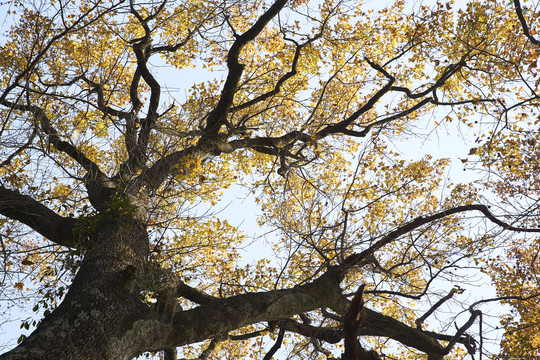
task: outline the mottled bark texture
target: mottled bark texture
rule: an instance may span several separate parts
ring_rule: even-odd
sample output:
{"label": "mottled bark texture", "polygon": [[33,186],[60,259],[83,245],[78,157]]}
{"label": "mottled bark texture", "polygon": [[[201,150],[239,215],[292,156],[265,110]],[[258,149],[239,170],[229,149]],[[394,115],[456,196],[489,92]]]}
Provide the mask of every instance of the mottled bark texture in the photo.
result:
{"label": "mottled bark texture", "polygon": [[120,216],[100,220],[96,219],[94,223],[87,227],[78,229],[89,244],[79,270],[65,298],[58,308],[45,318],[35,331],[18,347],[1,357],[7,359],[102,359],[111,358],[108,353],[115,338],[120,337],[133,328],[134,321],[146,318],[149,314],[149,308],[141,302],[139,294],[141,288],[140,281],[144,273],[145,263],[148,256],[148,237],[145,228],[132,218]]}

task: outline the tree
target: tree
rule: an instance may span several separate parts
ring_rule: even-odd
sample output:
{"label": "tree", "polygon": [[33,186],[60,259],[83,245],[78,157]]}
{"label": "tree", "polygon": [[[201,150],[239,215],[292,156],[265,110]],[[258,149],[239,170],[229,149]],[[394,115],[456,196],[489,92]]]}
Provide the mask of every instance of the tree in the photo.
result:
{"label": "tree", "polygon": [[[32,297],[34,310],[45,315],[31,334],[0,359],[128,359],[150,351],[167,358],[271,358],[279,348],[298,358],[415,358],[440,359],[479,354],[511,358],[522,353],[538,359],[537,307],[538,203],[538,90],[536,12],[516,2],[474,1],[457,11],[450,2],[412,5],[399,1],[379,10],[367,10],[357,1],[179,1],[88,1],[14,2],[10,5],[10,27],[1,47],[0,213],[4,298]],[[260,224],[272,230],[275,259],[266,254],[253,264],[241,263],[239,249],[251,239],[217,214],[200,215],[202,208],[218,204],[223,191],[233,186],[246,188],[261,209]],[[459,128],[468,152],[460,155],[468,174],[475,170],[474,182],[451,182],[448,178],[451,152],[406,158],[405,145],[419,148],[422,141]],[[484,345],[491,335],[484,305],[504,301],[522,316],[502,318],[505,330],[500,355]],[[162,72],[186,74],[192,66],[210,79],[195,82],[184,96],[167,95]],[[462,294],[491,275],[498,296],[469,300]]]}

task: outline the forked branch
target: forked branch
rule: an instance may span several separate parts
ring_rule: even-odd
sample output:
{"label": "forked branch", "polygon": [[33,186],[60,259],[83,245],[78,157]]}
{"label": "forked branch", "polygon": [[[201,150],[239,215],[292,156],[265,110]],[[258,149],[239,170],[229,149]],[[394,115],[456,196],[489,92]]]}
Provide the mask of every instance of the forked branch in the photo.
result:
{"label": "forked branch", "polygon": [[235,93],[237,89],[244,67],[239,61],[240,52],[247,44],[253,40],[262,32],[265,27],[281,10],[286,4],[288,0],[277,0],[269,8],[246,32],[236,38],[228,53],[227,60],[228,74],[216,107],[212,110],[207,119],[207,124],[205,128],[206,136],[214,137],[219,131],[222,125],[226,123],[226,118],[232,106]]}
{"label": "forked branch", "polygon": [[107,177],[101,170],[98,165],[91,160],[82,152],[72,144],[66,141],[61,139],[56,129],[52,125],[50,120],[45,110],[38,106],[32,105],[23,105],[5,100],[1,100],[0,104],[15,110],[26,112],[30,112],[33,116],[37,124],[39,124],[43,132],[47,135],[49,143],[54,146],[55,149],[68,155],[86,170],[92,179],[99,179],[103,180]]}

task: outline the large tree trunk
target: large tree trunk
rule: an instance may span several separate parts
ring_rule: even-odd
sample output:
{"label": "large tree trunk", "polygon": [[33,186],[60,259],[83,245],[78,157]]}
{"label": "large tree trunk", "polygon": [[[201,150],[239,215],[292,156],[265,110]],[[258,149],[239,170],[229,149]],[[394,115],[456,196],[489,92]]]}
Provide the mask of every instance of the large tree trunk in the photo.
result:
{"label": "large tree trunk", "polygon": [[70,289],[62,303],[53,311],[21,345],[0,358],[8,359],[105,359],[110,357],[108,353],[114,348],[110,341],[119,337],[132,328],[135,321],[147,316],[149,308],[142,303],[139,295],[137,278],[142,276],[148,254],[148,236],[145,228],[135,220],[127,217],[108,218],[92,223],[81,235],[87,237],[90,245],[85,254],[84,259]]}

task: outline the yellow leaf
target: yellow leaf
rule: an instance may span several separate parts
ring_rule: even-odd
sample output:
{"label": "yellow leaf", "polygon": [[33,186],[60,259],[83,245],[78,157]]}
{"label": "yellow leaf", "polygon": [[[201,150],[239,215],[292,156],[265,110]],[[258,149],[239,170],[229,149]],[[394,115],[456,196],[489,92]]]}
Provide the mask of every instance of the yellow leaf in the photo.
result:
{"label": "yellow leaf", "polygon": [[16,282],[14,285],[14,288],[20,291],[22,291],[24,286],[24,283],[20,282]]}

